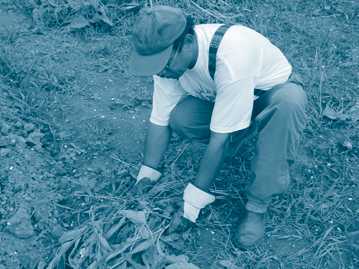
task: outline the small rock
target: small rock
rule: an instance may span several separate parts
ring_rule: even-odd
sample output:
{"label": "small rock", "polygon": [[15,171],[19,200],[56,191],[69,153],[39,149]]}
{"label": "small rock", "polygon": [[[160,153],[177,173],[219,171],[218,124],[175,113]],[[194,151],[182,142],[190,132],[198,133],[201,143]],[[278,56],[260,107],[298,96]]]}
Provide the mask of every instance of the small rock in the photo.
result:
{"label": "small rock", "polygon": [[55,224],[52,228],[50,232],[53,238],[57,239],[61,237],[63,234],[63,233],[67,231],[66,229],[59,224]]}
{"label": "small rock", "polygon": [[9,133],[10,127],[10,126],[5,123],[2,123],[2,125],[1,132],[5,135],[7,135]]}
{"label": "small rock", "polygon": [[44,135],[43,133],[39,132],[32,132],[34,133],[30,133],[27,138],[26,141],[29,142],[36,144],[38,144],[42,145],[42,142],[41,144],[40,140]]}
{"label": "small rock", "polygon": [[16,144],[16,140],[11,138],[12,137],[6,136],[4,137],[0,137],[0,147],[6,147],[11,146],[15,144]]}
{"label": "small rock", "polygon": [[59,180],[59,186],[61,189],[65,189],[69,188],[69,181],[68,177],[65,176],[63,177]]}
{"label": "small rock", "polygon": [[33,147],[36,146],[36,143],[30,140],[28,141],[26,141],[26,143],[29,147]]}
{"label": "small rock", "polygon": [[25,254],[19,254],[18,257],[19,260],[22,268],[30,268],[30,266],[28,265],[30,265],[32,260],[31,257]]}
{"label": "small rock", "polygon": [[36,151],[37,152],[41,153],[42,151],[43,153],[43,149],[41,144],[38,144],[33,147]]}
{"label": "small rock", "polygon": [[349,150],[352,150],[353,148],[353,146],[351,142],[347,140],[342,143],[343,147]]}
{"label": "small rock", "polygon": [[13,217],[11,217],[8,221],[8,225],[6,229],[15,237],[20,238],[27,238],[31,237],[34,233],[34,230],[32,225],[31,224],[31,219],[26,209],[20,207]]}
{"label": "small rock", "polygon": [[24,138],[21,136],[17,136],[16,138],[17,142],[21,144],[25,144],[26,142],[25,138]]}
{"label": "small rock", "polygon": [[18,129],[18,130],[14,132],[14,135],[24,138],[26,138],[28,134],[25,130],[21,129]]}
{"label": "small rock", "polygon": [[17,145],[16,143],[16,152],[20,154],[21,155],[24,153],[25,147],[24,145],[26,144],[22,144],[18,143]]}
{"label": "small rock", "polygon": [[27,137],[28,134],[27,131],[23,130],[22,129],[19,133],[19,135],[23,137],[23,138]]}
{"label": "small rock", "polygon": [[170,213],[171,214],[176,211],[173,207],[172,205],[168,205],[164,210],[166,212]]}
{"label": "small rock", "polygon": [[24,130],[28,132],[28,133],[33,131],[35,129],[35,125],[32,123],[28,123],[24,125]]}
{"label": "small rock", "polygon": [[1,148],[0,151],[0,155],[1,157],[5,157],[12,151],[10,149],[6,148]]}
{"label": "small rock", "polygon": [[41,260],[38,264],[38,269],[44,269],[46,265],[46,262],[45,262]]}
{"label": "small rock", "polygon": [[0,214],[2,215],[6,215],[7,213],[7,211],[1,207],[0,208]]}
{"label": "small rock", "polygon": [[24,144],[26,141],[23,137],[15,134],[9,134],[8,136],[11,140],[11,144],[14,144],[19,143]]}
{"label": "small rock", "polygon": [[18,128],[22,128],[23,126],[21,121],[17,121],[14,125],[14,127]]}
{"label": "small rock", "polygon": [[29,154],[28,153],[24,153],[23,155],[25,160],[27,161],[31,161],[33,157]]}
{"label": "small rock", "polygon": [[63,166],[62,162],[59,162],[54,165],[54,169],[56,173],[56,175],[61,176],[65,175],[66,173],[66,171]]}
{"label": "small rock", "polygon": [[60,167],[56,169],[56,175],[61,176],[62,176],[66,174],[66,170],[63,168]]}

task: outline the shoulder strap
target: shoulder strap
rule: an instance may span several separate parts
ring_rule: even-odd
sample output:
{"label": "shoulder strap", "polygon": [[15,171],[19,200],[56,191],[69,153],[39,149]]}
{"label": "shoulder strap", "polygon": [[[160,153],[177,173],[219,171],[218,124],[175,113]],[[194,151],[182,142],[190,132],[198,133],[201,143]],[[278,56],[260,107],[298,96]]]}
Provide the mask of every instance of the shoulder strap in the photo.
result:
{"label": "shoulder strap", "polygon": [[216,69],[216,57],[219,46],[222,39],[227,30],[233,25],[230,24],[227,24],[220,26],[216,31],[212,38],[209,49],[209,60],[208,67],[210,75],[214,81],[214,77]]}

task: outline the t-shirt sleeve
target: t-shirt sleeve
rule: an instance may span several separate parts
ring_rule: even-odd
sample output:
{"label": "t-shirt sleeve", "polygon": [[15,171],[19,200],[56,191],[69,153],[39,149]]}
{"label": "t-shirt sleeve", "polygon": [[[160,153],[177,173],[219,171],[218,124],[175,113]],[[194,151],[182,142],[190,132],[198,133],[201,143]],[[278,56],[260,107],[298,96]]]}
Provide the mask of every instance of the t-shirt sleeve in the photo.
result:
{"label": "t-shirt sleeve", "polygon": [[161,126],[168,126],[171,112],[176,105],[181,99],[186,92],[177,84],[179,84],[178,80],[169,79],[161,78],[156,75],[153,76],[154,80],[154,89],[152,111],[150,121],[155,124]]}
{"label": "t-shirt sleeve", "polygon": [[215,132],[222,133],[229,133],[241,130],[246,128],[250,125],[254,98],[254,89],[256,86],[261,67],[262,49],[255,47],[258,45],[253,40],[240,30],[232,29],[228,30],[229,35],[225,35],[218,50],[217,57],[216,74],[215,72],[216,95],[215,104],[211,120],[210,129]]}
{"label": "t-shirt sleeve", "polygon": [[217,92],[214,109],[212,115],[210,126],[211,131],[219,133],[230,133],[244,129],[250,126],[253,107],[254,79],[250,77],[229,83],[217,89]]}

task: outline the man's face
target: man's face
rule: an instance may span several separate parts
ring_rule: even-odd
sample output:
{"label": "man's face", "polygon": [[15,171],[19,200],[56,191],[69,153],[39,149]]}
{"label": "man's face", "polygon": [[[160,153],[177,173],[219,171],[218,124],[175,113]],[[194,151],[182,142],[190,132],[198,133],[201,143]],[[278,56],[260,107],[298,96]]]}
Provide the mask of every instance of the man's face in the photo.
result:
{"label": "man's face", "polygon": [[[185,49],[184,51],[183,47],[180,53],[177,48],[177,50],[172,50],[172,52],[169,60],[165,68],[160,72],[157,75],[161,77],[166,78],[179,79],[187,69],[189,64],[188,59],[188,54],[187,56]],[[181,44],[179,47],[180,48]]]}
{"label": "man's face", "polygon": [[166,66],[162,71],[157,74],[158,76],[166,78],[179,79],[188,68],[193,68],[197,60],[198,54],[198,46],[196,36],[188,34],[184,40],[181,48],[181,43],[178,47],[182,50],[177,49],[172,51],[170,58]]}

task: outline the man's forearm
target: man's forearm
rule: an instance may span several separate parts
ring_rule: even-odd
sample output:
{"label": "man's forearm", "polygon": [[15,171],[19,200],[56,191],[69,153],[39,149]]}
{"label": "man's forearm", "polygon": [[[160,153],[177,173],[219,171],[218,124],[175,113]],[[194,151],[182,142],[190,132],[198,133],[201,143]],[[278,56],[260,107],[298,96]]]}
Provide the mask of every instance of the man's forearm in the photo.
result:
{"label": "man's forearm", "polygon": [[221,168],[224,160],[229,143],[228,136],[230,135],[226,134],[220,134],[221,136],[220,138],[212,136],[211,140],[209,144],[203,157],[199,171],[196,179],[194,183],[197,187],[207,192],[215,179]]}
{"label": "man's forearm", "polygon": [[171,136],[171,128],[168,126],[160,126],[150,123],[147,134],[145,148],[144,164],[153,168],[156,169],[158,168],[161,160],[168,146]]}

